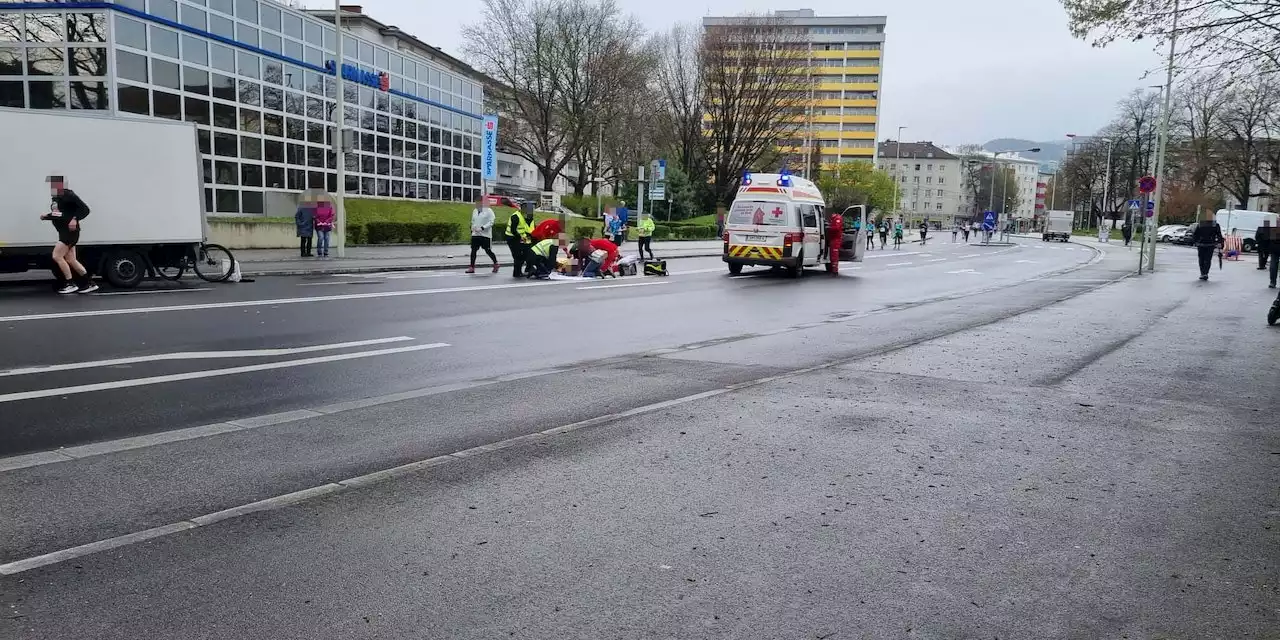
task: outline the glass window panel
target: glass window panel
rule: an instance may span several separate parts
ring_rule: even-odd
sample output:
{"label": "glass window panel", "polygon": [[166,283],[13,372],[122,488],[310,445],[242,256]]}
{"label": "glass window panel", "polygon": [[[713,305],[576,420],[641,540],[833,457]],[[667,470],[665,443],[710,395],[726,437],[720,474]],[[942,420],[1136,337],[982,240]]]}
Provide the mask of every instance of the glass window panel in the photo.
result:
{"label": "glass window panel", "polygon": [[117,49],[116,54],[116,68],[118,77],[143,83],[149,82],[149,77],[147,66],[147,58],[143,55]]}
{"label": "glass window panel", "polygon": [[218,184],[235,185],[239,183],[239,172],[238,163],[234,162],[220,160],[215,162],[215,181]]}
{"label": "glass window panel", "polygon": [[281,167],[265,166],[265,186],[269,188],[284,188],[285,184],[285,169]]}
{"label": "glass window panel", "polygon": [[323,148],[311,146],[306,148],[307,158],[307,165],[311,167],[322,168],[324,167],[324,152]]}
{"label": "glass window panel", "polygon": [[300,90],[303,88],[304,76],[301,68],[290,65],[285,66],[284,81],[284,86],[291,89]]}
{"label": "glass window panel", "polygon": [[222,12],[228,15],[234,15],[234,4],[232,0],[208,0],[208,7],[211,9]]}
{"label": "glass window panel", "polygon": [[248,214],[261,214],[265,212],[264,207],[264,196],[262,192],[256,191],[242,191],[242,208],[241,213]]}
{"label": "glass window panel", "polygon": [[320,24],[312,21],[306,21],[304,25],[305,29],[305,41],[318,47],[323,45],[323,38]]}
{"label": "glass window panel", "polygon": [[277,114],[264,113],[264,120],[263,129],[265,134],[282,137],[284,136],[284,117]]}
{"label": "glass window panel", "polygon": [[238,156],[238,152],[237,148],[238,140],[236,135],[228,133],[215,132],[213,135],[213,151],[214,155],[229,157],[233,158]]}
{"label": "glass window panel", "polygon": [[236,82],[234,78],[225,75],[214,73],[211,80],[212,96],[230,101],[236,101]]}
{"label": "glass window panel", "polygon": [[403,91],[404,87],[401,79],[397,76],[389,76],[389,80],[388,84],[389,90],[394,91]]}
{"label": "glass window panel", "polygon": [[12,11],[10,12],[0,12],[0,42],[22,42],[24,35],[24,14],[20,12]]}
{"label": "glass window panel", "polygon": [[212,106],[213,116],[212,120],[215,127],[230,129],[237,129],[238,123],[236,108],[233,106],[215,102]]}
{"label": "glass window panel", "polygon": [[317,144],[325,144],[325,126],[321,123],[308,121],[306,124],[307,134],[307,138],[309,142]]}
{"label": "glass window panel", "polygon": [[389,137],[385,136],[377,136],[376,140],[377,142],[377,146],[376,150],[378,154],[389,155],[390,151]]}
{"label": "glass window panel", "polygon": [[286,100],[285,111],[291,114],[300,116],[304,114],[304,99],[302,94],[291,92],[286,92]]}
{"label": "glass window panel", "polygon": [[25,41],[30,42],[60,42],[65,41],[64,26],[61,14],[30,13],[25,16]]}
{"label": "glass window panel", "polygon": [[216,212],[221,213],[239,213],[239,192],[235,190],[216,189],[215,194]]}
{"label": "glass window panel", "polygon": [[147,25],[139,21],[118,14],[114,17],[115,23],[115,38],[117,44],[143,50],[147,49],[146,35]]}
{"label": "glass window panel", "polygon": [[[212,155],[211,132],[207,129],[201,128],[197,128],[197,133],[198,147],[201,154]],[[203,160],[206,183],[212,181],[212,166],[210,160]]]}
{"label": "glass window panel", "polygon": [[258,11],[258,3],[254,0],[236,0],[236,16],[245,21],[256,24],[259,20]]}
{"label": "glass window panel", "polygon": [[191,93],[198,93],[202,95],[209,95],[209,72],[202,69],[198,69],[184,65],[182,68],[182,87]]}
{"label": "glass window panel", "polygon": [[318,66],[323,66],[325,58],[320,49],[307,46],[305,49],[304,61],[310,64]]}
{"label": "glass window panel", "polygon": [[214,68],[230,73],[234,73],[236,69],[235,64],[235,51],[228,47],[218,44],[210,44],[210,66]]}
{"label": "glass window panel", "polygon": [[372,174],[376,173],[376,156],[366,154],[362,156],[361,167],[361,173]]}
{"label": "glass window panel", "polygon": [[201,30],[207,30],[207,15],[205,11],[183,3],[181,6],[181,23],[190,27]]}
{"label": "glass window panel", "polygon": [[159,17],[174,21],[178,21],[178,14],[177,3],[173,0],[149,0],[149,9],[150,13]]}
{"label": "glass window panel", "polygon": [[368,133],[362,133],[360,136],[360,147],[362,151],[369,152],[374,152],[376,146],[375,135]]}
{"label": "glass window panel", "polygon": [[181,105],[181,100],[178,95],[156,90],[152,92],[153,115],[176,120],[182,120]]}
{"label": "glass window panel", "polygon": [[[326,102],[318,98],[310,97],[305,98],[305,112],[308,117],[320,120],[329,120],[329,111],[326,107]],[[332,106],[335,103],[327,103]]]}
{"label": "glass window panel", "polygon": [[296,41],[288,39],[285,39],[284,44],[284,55],[295,60],[302,60],[304,55],[302,44]]}
{"label": "glass window panel", "polygon": [[173,31],[152,25],[148,27],[150,38],[150,48],[153,53],[166,56],[177,59],[179,56],[178,34]]}
{"label": "glass window panel", "polygon": [[67,83],[63,81],[32,81],[28,83],[29,107],[35,109],[62,109],[67,107]]}
{"label": "glass window panel", "polygon": [[259,106],[261,102],[261,86],[257,82],[246,80],[239,80],[238,100],[242,104],[254,106]]}
{"label": "glass window panel", "polygon": [[96,81],[72,81],[70,85],[70,105],[72,109],[84,109],[99,110],[108,108],[108,99],[109,87],[106,82]]}
{"label": "glass window panel", "polygon": [[260,77],[260,60],[258,56],[250,53],[240,52],[237,55],[237,68],[240,75],[256,79]]}
{"label": "glass window panel", "polygon": [[286,121],[286,129],[287,137],[291,139],[301,140],[305,140],[305,127],[302,120],[294,118],[288,118]]}
{"label": "glass window panel", "polygon": [[294,165],[304,166],[306,162],[305,153],[305,145],[297,144],[286,144],[287,158],[287,163]]}
{"label": "glass window panel", "polygon": [[377,181],[377,195],[385,197],[390,197],[390,180],[383,178],[379,178]]}
{"label": "glass window panel", "polygon": [[323,47],[325,51],[332,51],[335,47],[335,32],[333,28],[325,25],[324,30],[324,35],[322,47]]}
{"label": "glass window panel", "polygon": [[[66,50],[62,48],[41,47],[27,48],[27,55],[28,75],[66,75],[65,55]],[[138,58],[143,58],[137,54],[129,54]]]}
{"label": "glass window panel", "polygon": [[258,160],[262,160],[262,139],[255,136],[241,136],[240,140],[241,156],[242,158]]}
{"label": "glass window panel", "polygon": [[371,43],[363,42],[359,42],[359,60],[365,63],[372,64],[374,59],[374,48]]}
{"label": "glass window panel", "polygon": [[179,67],[177,63],[155,58],[151,58],[151,83],[176,90],[182,90],[182,67]]}
{"label": "glass window panel", "polygon": [[403,143],[401,140],[393,138],[391,141],[391,155],[394,156],[399,157],[403,156]]}
{"label": "glass window panel", "polygon": [[235,40],[235,29],[233,21],[228,18],[214,14],[209,15],[209,31],[214,34],[229,39]]}
{"label": "glass window panel", "polygon": [[359,88],[359,105],[371,110],[374,106],[374,98],[372,90],[365,88]]}
{"label": "glass window panel", "polygon": [[279,111],[283,111],[283,90],[275,87],[264,87],[263,94],[263,106],[267,108]]}
{"label": "glass window panel", "polygon": [[191,97],[184,97],[184,119],[190,122],[194,122],[207,125],[211,123],[210,112],[210,106],[208,101]]}
{"label": "glass window panel", "polygon": [[395,177],[404,177],[404,160],[393,159],[391,162],[391,175]]}
{"label": "glass window panel", "polygon": [[375,92],[375,108],[379,111],[387,112],[389,109],[389,96],[382,92]]}
{"label": "glass window panel", "polygon": [[283,33],[289,36],[300,39],[302,38],[302,21],[300,17],[285,12],[282,16]]}
{"label": "glass window panel", "polygon": [[279,85],[283,83],[283,67],[280,63],[267,59],[263,59],[263,79],[268,82]]}
{"label": "glass window panel", "polygon": [[184,34],[182,36],[182,60],[196,64],[208,65],[208,46],[205,40]]}
{"label": "glass window panel", "polygon": [[117,107],[120,111],[143,115],[151,115],[148,89],[117,83]]}
{"label": "glass window panel", "polygon": [[105,47],[73,47],[68,50],[71,57],[70,75],[104,77],[108,75],[107,60],[107,55]]}
{"label": "glass window panel", "polygon": [[404,121],[399,118],[391,118],[391,134],[398,136],[403,135],[403,125]]}
{"label": "glass window panel", "polygon": [[241,178],[240,183],[245,186],[259,187],[263,186],[263,175],[262,166],[257,164],[241,163]]}
{"label": "glass window panel", "polygon": [[375,116],[372,111],[361,110],[360,116],[361,118],[360,125],[362,129],[372,131],[374,128]]}
{"label": "glass window panel", "polygon": [[325,173],[314,171],[307,172],[309,188],[316,189],[321,189],[325,188]]}
{"label": "glass window panel", "polygon": [[321,74],[311,71],[306,71],[304,76],[307,92],[318,95],[323,95],[324,87]]}
{"label": "glass window panel", "polygon": [[265,155],[265,159],[270,162],[285,163],[284,148],[284,143],[280,141],[270,140],[264,140]]}
{"label": "glass window panel", "polygon": [[261,8],[261,25],[262,27],[278,31],[281,29],[281,10],[268,4],[264,4]]}
{"label": "glass window panel", "polygon": [[260,46],[260,40],[259,31],[257,28],[240,23],[236,23],[237,41],[257,47]]}
{"label": "glass window panel", "polygon": [[24,49],[20,47],[0,47],[0,76],[20,76],[24,74],[25,58]]}
{"label": "glass window panel", "polygon": [[385,50],[377,47],[374,52],[374,65],[380,70],[384,70],[388,68],[389,64],[388,57],[388,52]]}
{"label": "glass window panel", "polygon": [[266,50],[276,53],[283,53],[282,37],[264,31],[261,36],[261,47]]}

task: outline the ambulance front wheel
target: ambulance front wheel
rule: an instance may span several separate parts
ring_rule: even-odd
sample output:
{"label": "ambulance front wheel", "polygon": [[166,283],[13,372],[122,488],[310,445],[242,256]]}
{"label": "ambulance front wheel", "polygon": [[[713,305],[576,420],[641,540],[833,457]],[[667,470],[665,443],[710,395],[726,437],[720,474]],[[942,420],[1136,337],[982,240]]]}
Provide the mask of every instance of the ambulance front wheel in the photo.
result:
{"label": "ambulance front wheel", "polygon": [[742,265],[737,263],[729,263],[728,268],[730,275],[739,275],[742,270]]}

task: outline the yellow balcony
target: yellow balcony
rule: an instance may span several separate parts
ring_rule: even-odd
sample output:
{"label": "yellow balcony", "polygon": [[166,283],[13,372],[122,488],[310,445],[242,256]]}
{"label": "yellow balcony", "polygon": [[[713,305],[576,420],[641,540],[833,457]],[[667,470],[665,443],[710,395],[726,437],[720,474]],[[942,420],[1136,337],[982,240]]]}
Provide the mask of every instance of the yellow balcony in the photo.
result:
{"label": "yellow balcony", "polygon": [[812,52],[813,59],[834,59],[857,58],[861,59],[868,58],[878,58],[882,55],[880,50],[852,50],[846,51],[838,50],[834,51],[816,50]]}
{"label": "yellow balcony", "polygon": [[842,131],[836,132],[839,138],[848,139],[875,139],[876,135],[875,131]]}
{"label": "yellow balcony", "polygon": [[877,74],[881,73],[881,68],[877,66],[875,67],[855,67],[835,66],[833,67],[825,66],[811,68],[812,73],[816,74],[831,75],[840,75],[853,73],[862,74]]}
{"label": "yellow balcony", "polygon": [[875,91],[880,89],[879,83],[824,83],[826,82],[815,85],[815,90],[826,91],[837,91],[841,90],[850,91]]}
{"label": "yellow balcony", "polygon": [[814,105],[820,107],[838,107],[842,106],[851,107],[877,107],[877,99],[853,99],[849,100],[833,99],[824,99],[815,101]]}

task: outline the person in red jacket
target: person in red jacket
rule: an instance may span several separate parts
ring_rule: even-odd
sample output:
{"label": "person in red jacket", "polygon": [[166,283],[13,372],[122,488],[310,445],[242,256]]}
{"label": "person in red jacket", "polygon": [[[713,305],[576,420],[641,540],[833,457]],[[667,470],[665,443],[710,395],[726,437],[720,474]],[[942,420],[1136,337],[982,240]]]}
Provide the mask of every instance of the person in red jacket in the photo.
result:
{"label": "person in red jacket", "polygon": [[535,242],[548,239],[556,239],[563,230],[558,220],[554,219],[547,219],[535,226],[532,235]]}

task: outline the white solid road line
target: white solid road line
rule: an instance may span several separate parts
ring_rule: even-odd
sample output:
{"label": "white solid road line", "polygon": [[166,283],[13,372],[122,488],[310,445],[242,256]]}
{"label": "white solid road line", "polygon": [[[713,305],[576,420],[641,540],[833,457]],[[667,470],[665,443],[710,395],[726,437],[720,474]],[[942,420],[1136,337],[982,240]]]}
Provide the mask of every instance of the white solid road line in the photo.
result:
{"label": "white solid road line", "polygon": [[648,282],[628,283],[622,284],[600,285],[586,286],[576,287],[577,290],[588,290],[607,289],[645,286],[669,284],[668,282],[660,281],[650,281]]}
{"label": "white solid road line", "polygon": [[980,257],[984,254],[978,253],[974,253],[976,254],[969,254],[960,256],[958,257],[962,259],[965,258]]}
{"label": "white solid road line", "polygon": [[959,270],[946,272],[949,274],[963,274],[982,275],[974,269],[963,269]]}
{"label": "white solid road line", "polygon": [[143,295],[148,294],[183,293],[192,292],[209,291],[214,290],[210,287],[201,287],[199,288],[167,289],[132,291],[110,292],[100,292],[93,294],[95,297],[106,296]]}
{"label": "white solid road line", "polygon": [[893,251],[895,252],[881,254],[865,255],[863,260],[867,259],[886,258],[904,256],[919,255],[921,252],[913,252]]}
{"label": "white solid road line", "polygon": [[266,349],[190,352],[181,352],[52,365],[36,366],[7,370],[0,370],[0,377],[35,374],[79,369],[112,366],[145,362],[208,359],[222,359],[285,356],[306,353],[408,341],[414,340],[407,336],[288,348],[270,348]]}
{"label": "white solid road line", "polygon": [[426,344],[349,353],[226,368],[182,373],[56,388],[13,393],[0,395],[0,403],[10,402],[150,385],[271,370],[315,364],[319,364],[426,350],[450,346],[446,342]]}
{"label": "white solid road line", "polygon": [[932,259],[925,262],[933,263],[947,260],[946,258],[935,258],[937,259]]}
{"label": "white solid road line", "polygon": [[886,265],[887,267],[891,267],[911,265],[914,263],[909,261],[908,262],[892,263]]}

